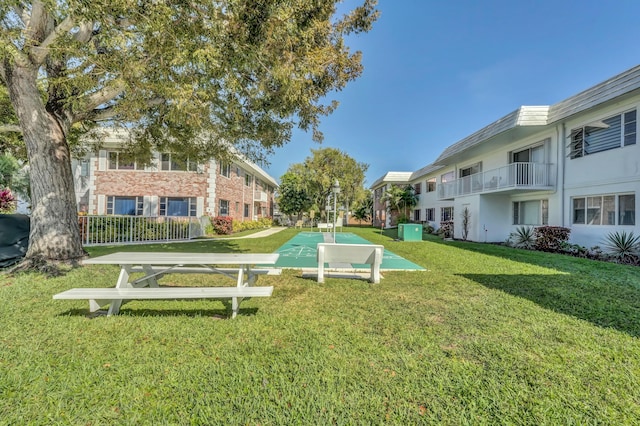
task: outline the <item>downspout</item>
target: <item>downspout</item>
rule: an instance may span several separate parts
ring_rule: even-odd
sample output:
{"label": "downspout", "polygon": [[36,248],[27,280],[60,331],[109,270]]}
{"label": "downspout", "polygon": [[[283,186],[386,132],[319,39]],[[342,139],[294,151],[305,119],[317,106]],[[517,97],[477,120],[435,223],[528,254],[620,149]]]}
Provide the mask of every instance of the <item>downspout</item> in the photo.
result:
{"label": "downspout", "polygon": [[564,121],[562,123],[562,130],[558,141],[559,145],[560,155],[558,159],[558,164],[561,169],[562,175],[562,179],[558,179],[558,186],[560,186],[561,210],[561,226],[565,227],[565,194],[564,186],[565,178],[565,172],[566,150],[566,125]]}

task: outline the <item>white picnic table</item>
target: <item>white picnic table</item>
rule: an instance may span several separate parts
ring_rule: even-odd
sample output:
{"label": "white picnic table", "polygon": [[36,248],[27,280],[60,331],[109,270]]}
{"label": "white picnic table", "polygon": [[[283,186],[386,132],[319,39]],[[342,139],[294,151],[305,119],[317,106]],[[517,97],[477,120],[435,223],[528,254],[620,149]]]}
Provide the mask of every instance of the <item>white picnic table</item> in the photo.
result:
{"label": "white picnic table", "polygon": [[[270,296],[274,287],[252,287],[258,275],[280,271],[254,267],[273,265],[277,262],[280,254],[246,253],[193,253],[145,252],[118,252],[84,260],[83,265],[120,265],[120,272],[114,288],[81,288],[71,289],[53,296],[54,299],[89,299],[90,311],[94,312],[106,304],[110,304],[107,315],[117,314],[124,301],[135,299],[232,298],[233,318],[237,315],[239,304],[243,297]],[[162,276],[172,273],[219,273],[236,280],[236,287],[159,287],[158,281]],[[142,272],[144,276],[131,280],[131,273]]]}

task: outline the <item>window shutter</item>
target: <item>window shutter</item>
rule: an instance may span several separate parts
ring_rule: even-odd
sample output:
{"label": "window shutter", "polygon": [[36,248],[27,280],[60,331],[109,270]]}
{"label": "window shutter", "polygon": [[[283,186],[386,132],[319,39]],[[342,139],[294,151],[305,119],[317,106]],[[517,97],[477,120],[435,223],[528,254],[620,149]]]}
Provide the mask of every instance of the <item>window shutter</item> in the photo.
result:
{"label": "window shutter", "polygon": [[204,197],[197,197],[196,202],[196,216],[199,217],[203,216],[204,214]]}
{"label": "window shutter", "polygon": [[97,213],[98,215],[102,215],[106,214],[106,196],[104,195],[98,195],[97,198]]}
{"label": "window shutter", "polygon": [[107,167],[107,151],[105,150],[99,150],[98,157],[98,170],[101,171],[105,171]]}

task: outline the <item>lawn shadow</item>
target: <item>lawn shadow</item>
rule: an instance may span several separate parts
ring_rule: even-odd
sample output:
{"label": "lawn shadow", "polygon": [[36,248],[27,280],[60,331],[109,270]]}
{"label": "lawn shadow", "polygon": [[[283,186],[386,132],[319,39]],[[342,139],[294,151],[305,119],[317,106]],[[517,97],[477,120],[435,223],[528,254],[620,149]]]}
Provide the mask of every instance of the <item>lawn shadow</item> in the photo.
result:
{"label": "lawn shadow", "polygon": [[[211,317],[215,319],[232,319],[232,313],[231,305],[229,302],[228,306],[216,309],[177,309],[173,308],[167,309],[133,308],[121,308],[118,316],[141,317],[146,317],[150,316],[157,317],[171,316],[176,317]],[[71,316],[83,316],[90,319],[107,316],[107,309],[101,309],[95,312],[91,312],[87,309],[70,309],[57,315],[58,317]],[[238,312],[238,316],[255,316],[260,308],[253,307],[247,308],[241,307]]]}
{"label": "lawn shadow", "polygon": [[544,308],[581,319],[601,327],[612,328],[635,337],[640,337],[640,289],[631,285],[618,284],[612,285],[597,279],[593,280],[588,276],[577,277],[571,274],[539,275],[463,274],[458,275],[474,281],[488,288],[499,290],[509,294],[527,299]]}

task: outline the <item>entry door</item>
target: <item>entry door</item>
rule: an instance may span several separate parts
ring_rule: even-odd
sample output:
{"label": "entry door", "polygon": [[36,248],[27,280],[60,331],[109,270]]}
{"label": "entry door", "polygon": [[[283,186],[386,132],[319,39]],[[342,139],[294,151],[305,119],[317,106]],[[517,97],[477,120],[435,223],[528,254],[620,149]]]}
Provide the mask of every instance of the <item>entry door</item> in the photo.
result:
{"label": "entry door", "polygon": [[532,185],[538,180],[534,174],[541,173],[542,169],[541,167],[535,167],[529,163],[543,164],[544,160],[544,146],[540,145],[535,147],[512,153],[512,161],[514,163],[516,185]]}

